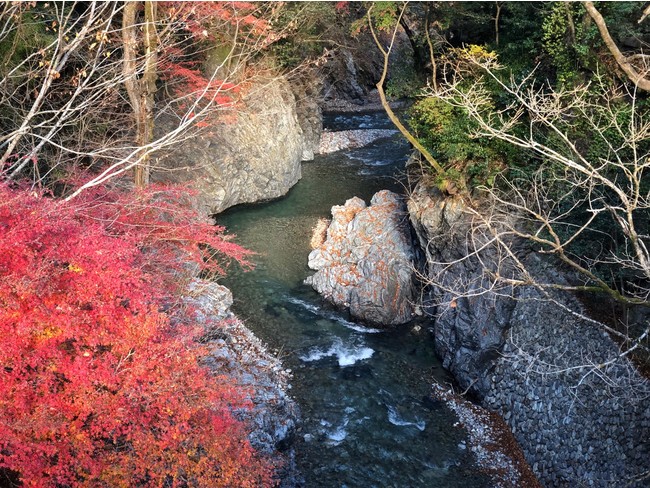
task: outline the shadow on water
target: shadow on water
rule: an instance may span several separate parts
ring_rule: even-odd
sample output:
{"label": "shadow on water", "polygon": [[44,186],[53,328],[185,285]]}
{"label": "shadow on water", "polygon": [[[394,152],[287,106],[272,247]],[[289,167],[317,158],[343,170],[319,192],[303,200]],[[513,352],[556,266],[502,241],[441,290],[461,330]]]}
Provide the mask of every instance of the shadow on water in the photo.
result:
{"label": "shadow on water", "polygon": [[[403,170],[409,148],[398,136],[379,141],[368,147],[321,156],[303,165],[303,178],[284,198],[263,204],[237,207],[218,216],[218,222],[236,235],[239,243],[257,252],[255,271],[232,270],[223,283],[231,289],[235,298],[234,310],[261,339],[278,351],[284,363],[294,374],[292,394],[300,406],[304,421],[295,443],[297,462],[309,487],[489,487],[485,477],[477,472],[465,447],[463,432],[454,426],[455,417],[446,407],[430,398],[430,386],[434,380],[450,381],[433,352],[433,342],[425,324],[417,334],[411,324],[386,331],[365,328],[326,303],[302,281],[310,272],[306,265],[312,228],[320,217],[330,217],[330,208],[356,195],[367,200],[379,189],[403,190],[397,174]],[[378,115],[364,114],[351,120],[345,117],[334,123],[377,128],[386,125],[386,119]]]}

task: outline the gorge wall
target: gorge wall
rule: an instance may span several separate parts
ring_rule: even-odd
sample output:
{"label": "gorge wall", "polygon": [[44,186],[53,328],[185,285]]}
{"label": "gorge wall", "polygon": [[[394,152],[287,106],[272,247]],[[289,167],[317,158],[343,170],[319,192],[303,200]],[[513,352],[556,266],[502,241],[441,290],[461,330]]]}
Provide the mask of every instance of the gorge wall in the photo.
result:
{"label": "gorge wall", "polygon": [[[414,245],[398,195],[385,191],[377,193],[369,206],[356,197],[332,209],[333,218],[324,241],[310,254],[310,267],[319,270],[306,281],[329,300],[350,311],[351,315],[370,324],[394,325],[408,321],[419,307],[401,308],[401,303],[413,302],[419,291],[408,286],[412,279],[405,268],[417,267],[416,255],[423,253],[426,261],[420,307],[433,318],[435,350],[463,390],[471,391],[484,407],[501,415],[522,448],[526,460],[545,487],[641,485],[650,455],[650,383],[634,368],[597,321],[589,319],[581,303],[566,291],[544,291],[533,286],[500,286],[493,278],[494,274],[517,276],[515,266],[510,264],[507,255],[491,244],[491,233],[481,231],[482,211],[480,201],[470,208],[463,197],[445,195],[420,183],[408,197],[408,211],[420,249],[404,249]],[[512,240],[508,246],[535,280],[541,283],[567,283],[564,275],[547,259],[532,252],[526,244]],[[400,228],[400,239],[387,237]],[[405,297],[394,293],[396,289],[409,291]],[[401,267],[386,266],[387,262],[403,263]]]}
{"label": "gorge wall", "polygon": [[[163,182],[186,183],[197,192],[197,205],[208,214],[216,214],[233,205],[269,200],[284,195],[301,177],[300,161],[312,158],[318,147],[322,122],[320,107],[317,102],[320,89],[318,76],[310,81],[290,81],[279,75],[271,78],[258,79],[239,103],[237,109],[198,136],[185,141],[172,151],[158,155],[153,162],[152,181]],[[157,121],[156,131],[164,132],[173,126],[173,122],[163,117]]]}
{"label": "gorge wall", "polygon": [[[420,184],[408,200],[411,219],[427,258],[429,283],[425,304],[434,316],[435,347],[446,368],[453,373],[462,388],[472,390],[487,408],[498,411],[506,421],[523,449],[527,460],[545,486],[643,486],[642,475],[647,472],[650,455],[650,406],[647,401],[650,394],[650,385],[626,358],[619,356],[619,348],[595,321],[588,319],[581,304],[567,292],[543,292],[532,286],[494,289],[489,278],[491,271],[508,272],[502,261],[503,256],[475,231],[474,216],[459,197],[446,197]],[[510,246],[539,282],[562,282],[563,276],[546,261],[513,242]]]}

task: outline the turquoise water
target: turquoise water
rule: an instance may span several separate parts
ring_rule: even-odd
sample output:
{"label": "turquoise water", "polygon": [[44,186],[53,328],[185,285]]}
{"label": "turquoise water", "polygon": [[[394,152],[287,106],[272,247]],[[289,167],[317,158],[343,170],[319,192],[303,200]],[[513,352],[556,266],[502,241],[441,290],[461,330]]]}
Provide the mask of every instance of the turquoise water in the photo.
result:
{"label": "turquoise water", "polygon": [[[294,372],[292,395],[300,406],[304,422],[295,439],[296,461],[309,487],[488,487],[487,479],[477,472],[467,451],[463,432],[454,425],[456,418],[445,406],[429,397],[432,381],[451,382],[433,352],[433,341],[426,324],[410,324],[386,331],[369,330],[326,303],[302,281],[311,273],[306,265],[312,228],[320,217],[330,217],[330,208],[356,195],[368,201],[374,192],[386,188],[402,192],[401,176],[409,147],[397,135],[365,148],[316,157],[315,161],[303,163],[303,178],[284,198],[264,204],[241,206],[219,215],[217,221],[237,236],[237,241],[257,253],[254,271],[233,270],[223,283],[231,289],[235,298],[233,309],[254,333],[279,354],[285,366]],[[391,123],[378,113],[325,119],[327,123],[337,128],[387,128]]]}

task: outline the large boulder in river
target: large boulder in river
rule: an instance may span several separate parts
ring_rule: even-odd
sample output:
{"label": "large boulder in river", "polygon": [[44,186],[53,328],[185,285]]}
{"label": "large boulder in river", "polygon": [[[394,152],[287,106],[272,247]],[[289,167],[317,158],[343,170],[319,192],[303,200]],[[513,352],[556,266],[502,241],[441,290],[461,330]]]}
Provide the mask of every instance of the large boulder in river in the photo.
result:
{"label": "large boulder in river", "polygon": [[332,211],[332,221],[327,231],[327,237],[322,245],[309,254],[309,267],[318,271],[306,280],[316,291],[335,304],[349,309],[352,316],[374,325],[393,325],[410,321],[414,312],[415,285],[414,274],[415,253],[404,201],[400,196],[384,189],[373,196],[370,208],[358,197],[351,198],[342,206],[333,206]]}

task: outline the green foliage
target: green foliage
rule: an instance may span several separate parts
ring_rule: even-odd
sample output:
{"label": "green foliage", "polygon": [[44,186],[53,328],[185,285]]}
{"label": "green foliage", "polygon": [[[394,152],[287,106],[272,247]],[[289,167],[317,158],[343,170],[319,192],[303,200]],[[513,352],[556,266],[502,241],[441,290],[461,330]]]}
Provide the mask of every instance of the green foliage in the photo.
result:
{"label": "green foliage", "polygon": [[453,106],[435,98],[425,98],[414,104],[410,111],[410,125],[415,135],[432,154],[447,170],[447,177],[458,180],[465,179],[471,186],[482,185],[493,186],[496,174],[504,168],[504,146],[500,143],[483,138],[473,136],[477,128],[462,108]]}
{"label": "green foliage", "polygon": [[284,8],[279,11],[279,17],[274,26],[278,31],[288,33],[274,44],[271,50],[275,59],[281,67],[290,68],[295,68],[306,59],[320,55],[324,47],[328,45],[333,38],[339,37],[337,30],[342,28],[346,23],[343,12],[338,12],[333,2],[288,2]]}
{"label": "green foliage", "polygon": [[388,32],[392,31],[396,24],[398,12],[398,6],[396,2],[384,1],[379,2],[373,2],[371,13],[370,13],[373,23],[378,30]]}
{"label": "green foliage", "polygon": [[493,44],[490,45],[498,54],[500,61],[509,67],[512,72],[516,74],[530,72],[540,60],[540,50],[542,34],[542,26],[543,18],[540,13],[544,7],[538,2],[503,2],[500,20],[500,41],[498,46]]}
{"label": "green foliage", "polygon": [[551,7],[542,25],[543,34],[542,41],[545,52],[549,55],[556,70],[556,75],[559,83],[569,86],[582,82],[584,69],[594,65],[595,61],[591,48],[597,37],[597,31],[590,24],[583,20],[584,16],[584,9],[579,3],[554,2]]}
{"label": "green foliage", "polygon": [[54,42],[57,38],[55,31],[48,27],[43,19],[43,15],[29,11],[24,11],[20,20],[15,22],[13,31],[0,41],[0,74],[4,76],[5,72],[15,66],[33,53],[45,48]]}
{"label": "green foliage", "polygon": [[385,90],[388,97],[394,99],[412,97],[416,96],[420,91],[424,82],[417,72],[411,58],[397,51],[393,57],[392,55],[389,71],[389,78],[386,84]]}

